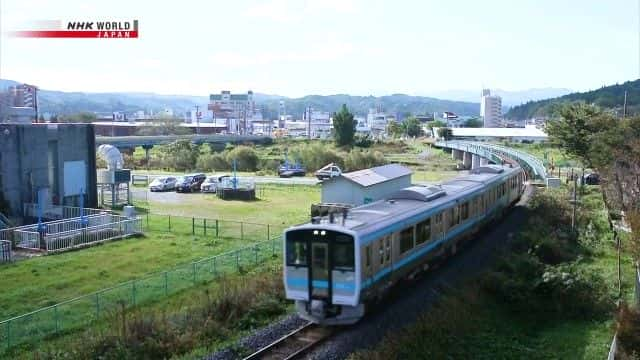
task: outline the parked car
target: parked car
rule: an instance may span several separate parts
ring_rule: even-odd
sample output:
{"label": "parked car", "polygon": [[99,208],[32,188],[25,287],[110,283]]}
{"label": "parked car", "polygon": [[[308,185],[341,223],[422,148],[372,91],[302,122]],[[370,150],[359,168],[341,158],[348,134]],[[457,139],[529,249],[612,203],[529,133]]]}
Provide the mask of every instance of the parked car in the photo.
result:
{"label": "parked car", "polygon": [[320,180],[323,180],[328,179],[339,176],[342,174],[341,169],[336,165],[333,163],[331,163],[320,169],[315,172],[315,176]]}
{"label": "parked car", "polygon": [[217,190],[223,178],[229,177],[229,175],[218,175],[216,176],[209,176],[205,179],[200,188],[202,192],[212,193],[216,193]]}
{"label": "parked car", "polygon": [[287,163],[289,162],[284,162],[286,163],[278,167],[278,175],[283,178],[286,178],[296,176],[301,176],[301,177],[306,175],[306,170],[301,164],[297,163],[293,164],[294,165]]}
{"label": "parked car", "polygon": [[156,191],[163,191],[174,190],[176,183],[177,179],[174,177],[156,177],[149,185],[149,190],[153,192]]}
{"label": "parked car", "polygon": [[599,185],[600,183],[600,179],[599,174],[595,173],[591,173],[589,174],[585,174],[582,180],[583,184],[590,185]]}
{"label": "parked car", "polygon": [[199,191],[202,184],[206,178],[205,174],[200,173],[196,174],[192,174],[186,175],[181,177],[177,180],[175,188],[176,192],[190,192]]}

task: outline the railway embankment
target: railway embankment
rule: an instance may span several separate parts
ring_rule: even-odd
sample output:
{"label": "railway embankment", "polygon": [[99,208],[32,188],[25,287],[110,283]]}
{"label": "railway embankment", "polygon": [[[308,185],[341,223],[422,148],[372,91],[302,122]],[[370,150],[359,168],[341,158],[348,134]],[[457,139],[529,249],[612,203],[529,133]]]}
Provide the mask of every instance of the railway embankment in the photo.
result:
{"label": "railway embankment", "polygon": [[539,190],[532,198],[527,208],[527,219],[488,272],[458,287],[448,287],[432,307],[423,311],[411,325],[388,332],[380,344],[351,355],[352,359],[422,358],[570,358],[599,359],[606,358],[614,331],[613,315],[616,310],[619,290],[623,300],[632,300],[634,291],[634,277],[630,249],[623,244],[620,257],[623,264],[620,285],[618,281],[617,252],[599,187],[586,187],[584,193],[579,199],[574,228],[572,228],[572,204],[568,201],[571,193],[569,188]]}

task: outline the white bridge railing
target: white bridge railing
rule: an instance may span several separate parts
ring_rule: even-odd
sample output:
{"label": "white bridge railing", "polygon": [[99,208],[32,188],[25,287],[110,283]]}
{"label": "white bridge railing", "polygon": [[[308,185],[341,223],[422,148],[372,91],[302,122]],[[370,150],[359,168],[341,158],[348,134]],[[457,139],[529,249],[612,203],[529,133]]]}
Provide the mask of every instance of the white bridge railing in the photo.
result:
{"label": "white bridge railing", "polygon": [[[90,208],[83,208],[70,206],[54,205],[47,205],[42,212],[42,217],[46,219],[55,220],[59,220],[79,217],[83,215],[87,216],[96,215],[103,213],[111,213],[110,210]],[[24,203],[24,217],[38,217],[39,205],[35,203]]]}
{"label": "white bridge railing", "polygon": [[[110,240],[142,233],[142,222],[140,218],[129,218],[108,213],[95,215],[42,223],[39,228],[38,224],[23,226],[11,229],[10,239],[17,248],[33,250],[43,250],[49,252],[58,252],[91,245]],[[1,236],[8,237],[6,230]]]}

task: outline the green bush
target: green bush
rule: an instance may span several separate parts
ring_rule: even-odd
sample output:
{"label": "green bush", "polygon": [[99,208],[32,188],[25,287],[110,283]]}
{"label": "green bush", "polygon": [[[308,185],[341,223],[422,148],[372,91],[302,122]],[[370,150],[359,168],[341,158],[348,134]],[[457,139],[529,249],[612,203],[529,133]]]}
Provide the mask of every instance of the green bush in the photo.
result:
{"label": "green bush", "polygon": [[226,157],[222,154],[216,153],[211,154],[201,154],[198,158],[196,165],[196,169],[203,171],[227,171],[231,169],[231,165],[227,161]]}
{"label": "green bush", "polygon": [[345,156],[344,161],[344,171],[354,171],[373,167],[385,164],[386,162],[384,156],[381,152],[368,150],[360,150],[354,149]]}
{"label": "green bush", "polygon": [[343,167],[343,162],[341,156],[336,153],[336,151],[327,146],[326,146],[319,142],[315,142],[310,144],[302,144],[289,149],[289,159],[298,159],[306,168],[310,172],[321,168],[330,163],[335,163]]}
{"label": "green bush", "polygon": [[247,146],[241,145],[228,152],[226,155],[226,159],[229,164],[233,167],[233,161],[236,160],[236,169],[239,171],[256,171],[260,160],[256,152],[253,148]]}

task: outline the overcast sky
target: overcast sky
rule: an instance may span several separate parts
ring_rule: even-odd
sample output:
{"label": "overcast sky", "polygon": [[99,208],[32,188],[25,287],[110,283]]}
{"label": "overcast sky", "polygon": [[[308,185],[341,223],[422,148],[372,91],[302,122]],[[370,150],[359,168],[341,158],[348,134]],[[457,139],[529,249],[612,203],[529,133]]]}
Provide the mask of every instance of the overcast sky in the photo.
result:
{"label": "overcast sky", "polygon": [[[202,0],[159,1],[135,0],[0,0],[0,77],[36,84],[43,88],[70,91],[143,91],[173,94],[207,95],[225,89],[244,92],[249,89],[259,92],[291,96],[344,93],[356,95],[403,93],[422,95],[449,89],[479,90],[482,86],[512,90],[540,87],[558,87],[585,90],[638,78],[638,2],[634,0],[418,0],[414,1],[350,0]],[[139,19],[140,38],[131,40],[9,38],[6,33],[31,20],[96,20],[114,19]]]}

